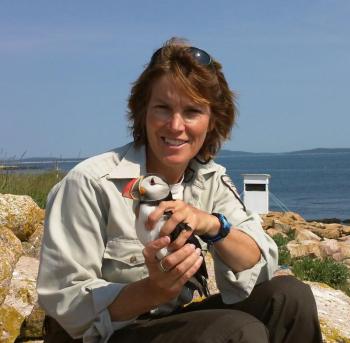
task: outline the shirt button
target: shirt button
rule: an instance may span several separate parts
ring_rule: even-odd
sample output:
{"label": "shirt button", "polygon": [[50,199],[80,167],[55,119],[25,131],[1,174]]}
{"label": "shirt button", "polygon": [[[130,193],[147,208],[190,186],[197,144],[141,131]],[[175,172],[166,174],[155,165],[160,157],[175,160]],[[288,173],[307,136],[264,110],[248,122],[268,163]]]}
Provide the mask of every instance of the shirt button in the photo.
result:
{"label": "shirt button", "polygon": [[131,256],[130,259],[130,263],[135,263],[137,260],[136,256]]}

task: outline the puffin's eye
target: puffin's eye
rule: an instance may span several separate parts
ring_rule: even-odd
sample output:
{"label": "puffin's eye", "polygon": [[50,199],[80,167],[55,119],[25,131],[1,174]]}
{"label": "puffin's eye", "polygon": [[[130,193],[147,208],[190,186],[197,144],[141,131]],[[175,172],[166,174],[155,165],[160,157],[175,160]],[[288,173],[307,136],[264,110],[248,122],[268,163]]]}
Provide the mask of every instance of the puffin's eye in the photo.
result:
{"label": "puffin's eye", "polygon": [[154,184],[155,186],[155,183],[154,178],[151,178],[150,184],[153,186]]}

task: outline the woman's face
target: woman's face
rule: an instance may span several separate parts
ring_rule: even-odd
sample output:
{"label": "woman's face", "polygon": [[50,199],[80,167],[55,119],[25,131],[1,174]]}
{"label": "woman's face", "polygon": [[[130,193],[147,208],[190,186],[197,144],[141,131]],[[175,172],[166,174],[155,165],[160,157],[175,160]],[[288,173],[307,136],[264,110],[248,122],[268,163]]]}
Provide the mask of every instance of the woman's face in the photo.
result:
{"label": "woman's face", "polygon": [[189,162],[198,153],[202,146],[208,131],[211,113],[208,105],[199,105],[189,98],[183,90],[177,87],[170,77],[164,75],[154,83],[152,90],[151,97],[147,107],[146,118],[146,128],[148,144],[147,157],[147,166],[149,172],[156,172],[165,176],[178,174],[178,177],[181,177]]}

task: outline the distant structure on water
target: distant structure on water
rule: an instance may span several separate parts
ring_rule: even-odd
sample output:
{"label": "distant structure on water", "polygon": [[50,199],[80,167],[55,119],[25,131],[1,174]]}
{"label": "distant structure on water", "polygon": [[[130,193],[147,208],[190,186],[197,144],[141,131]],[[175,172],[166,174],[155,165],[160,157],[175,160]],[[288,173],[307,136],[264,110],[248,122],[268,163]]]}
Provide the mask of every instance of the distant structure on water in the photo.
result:
{"label": "distant structure on water", "polygon": [[251,211],[255,212],[259,214],[265,214],[269,212],[269,180],[272,176],[268,174],[242,174],[244,183],[243,200],[246,208]]}

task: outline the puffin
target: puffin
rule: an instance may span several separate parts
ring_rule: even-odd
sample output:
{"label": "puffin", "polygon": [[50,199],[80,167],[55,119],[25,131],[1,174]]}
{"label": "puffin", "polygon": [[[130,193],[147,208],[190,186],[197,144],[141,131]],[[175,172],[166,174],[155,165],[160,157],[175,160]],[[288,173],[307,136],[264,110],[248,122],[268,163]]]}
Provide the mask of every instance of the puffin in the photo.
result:
{"label": "puffin", "polygon": [[[145,226],[147,220],[150,213],[154,211],[161,201],[167,201],[174,200],[170,185],[166,181],[162,176],[155,174],[149,174],[131,179],[125,186],[122,192],[122,196],[139,202],[136,207],[136,233],[139,240],[144,246],[153,240],[159,238],[160,231],[163,225],[172,215],[171,211],[165,212],[162,218],[157,222],[152,230],[148,230]],[[197,290],[200,296],[209,297],[208,282],[207,284],[208,274],[204,258],[203,259],[202,265],[194,275],[185,285],[193,291]],[[171,241],[174,241],[183,230],[192,231],[191,227],[186,223],[183,222],[178,224],[170,235]],[[201,249],[201,245],[197,237],[193,234],[188,238],[187,243],[192,243],[197,248]],[[163,248],[157,252],[157,258],[160,260],[171,253],[167,248]]]}

